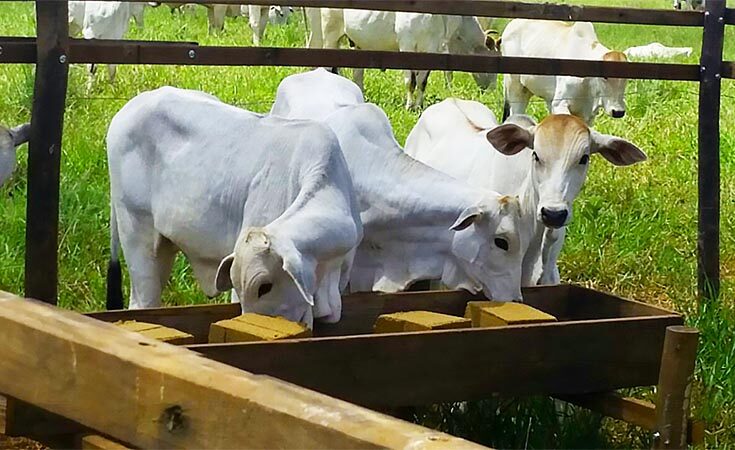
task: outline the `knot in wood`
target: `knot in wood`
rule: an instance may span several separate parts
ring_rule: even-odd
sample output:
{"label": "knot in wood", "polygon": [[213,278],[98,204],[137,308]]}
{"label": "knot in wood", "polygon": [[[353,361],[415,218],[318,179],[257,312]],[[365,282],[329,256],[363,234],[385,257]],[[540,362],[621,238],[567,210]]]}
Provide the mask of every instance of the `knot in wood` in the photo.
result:
{"label": "knot in wood", "polygon": [[164,425],[169,433],[175,433],[184,429],[186,424],[184,423],[186,422],[183,410],[179,405],[175,405],[165,409],[162,413],[160,420]]}

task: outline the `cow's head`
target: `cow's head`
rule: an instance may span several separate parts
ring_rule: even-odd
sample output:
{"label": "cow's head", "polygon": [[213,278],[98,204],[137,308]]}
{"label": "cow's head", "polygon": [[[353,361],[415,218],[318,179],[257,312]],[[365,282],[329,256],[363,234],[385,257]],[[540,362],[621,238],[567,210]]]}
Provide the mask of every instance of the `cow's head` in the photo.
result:
{"label": "cow's head", "polygon": [[513,155],[526,148],[531,149],[530,174],[534,189],[538,196],[537,219],[550,228],[559,228],[569,223],[572,217],[572,205],[586,178],[591,153],[599,153],[610,162],[618,166],[630,165],[647,159],[645,153],[631,143],[620,138],[599,133],[590,128],[580,119],[572,115],[561,114],[549,116],[536,126],[527,116],[512,116],[506,123],[487,132],[487,139],[496,150],[506,155]]}
{"label": "cow's head", "polygon": [[[482,28],[477,18],[464,16],[456,32],[449,38],[448,47],[450,53],[485,56],[500,56],[500,50],[493,37],[485,32]],[[497,74],[493,73],[473,73],[472,75],[477,85],[483,90],[490,89],[494,89],[497,82]]]}
{"label": "cow's head", "polygon": [[10,129],[0,126],[0,187],[9,179],[16,167],[16,148],[29,140],[30,134],[30,124],[26,124]]}
{"label": "cow's head", "polygon": [[217,290],[221,292],[234,289],[239,298],[244,312],[254,312],[267,315],[284,317],[289,320],[305,322],[310,328],[313,324],[313,294],[316,288],[316,262],[299,252],[290,240],[274,236],[262,228],[246,228],[239,236],[233,253],[223,259],[218,269],[215,282]]}
{"label": "cow's head", "polygon": [[[599,99],[599,107],[603,108],[606,114],[614,118],[621,118],[626,114],[625,92],[627,80],[619,78],[591,78],[594,85],[595,93]],[[627,58],[624,53],[616,51],[609,51],[603,57],[603,61],[609,61],[626,62]]]}
{"label": "cow's head", "polygon": [[268,15],[270,23],[276,25],[282,25],[287,23],[289,17],[292,12],[292,7],[283,6],[277,5],[270,5]]}
{"label": "cow's head", "polygon": [[517,198],[497,194],[481,204],[464,210],[451,228],[455,232],[452,243],[452,253],[456,256],[463,271],[478,285],[473,287],[475,291],[482,291],[489,298],[500,301],[521,301],[521,277],[523,246],[520,236],[519,224],[520,214],[520,205]]}

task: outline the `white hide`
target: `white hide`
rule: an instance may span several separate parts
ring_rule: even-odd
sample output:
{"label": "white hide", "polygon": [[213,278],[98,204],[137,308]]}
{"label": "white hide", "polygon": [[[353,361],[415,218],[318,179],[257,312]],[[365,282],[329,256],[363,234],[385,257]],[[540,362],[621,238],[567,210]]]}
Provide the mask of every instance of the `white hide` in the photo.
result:
{"label": "white hide", "polygon": [[[535,95],[544,98],[551,114],[572,114],[579,117],[591,126],[599,110],[603,110],[612,117],[619,118],[624,116],[626,109],[624,97],[626,84],[626,79],[588,77],[505,74],[504,79],[505,109],[504,116],[524,114],[531,97]],[[588,22],[579,22],[569,23],[557,21],[514,19],[506,27],[502,35],[501,52],[505,56],[543,58],[548,59],[569,59],[623,61],[627,59],[623,53],[610,50],[598,41],[593,25]]]}
{"label": "white hide", "polygon": [[[97,1],[80,1],[70,0],[68,7],[69,33],[72,37],[80,35],[85,39],[103,39],[118,40],[123,39],[129,29],[131,18],[135,20],[138,27],[142,28],[144,24],[144,9],[146,4],[141,2]],[[109,81],[113,83],[116,73],[116,64],[108,64]],[[94,65],[90,65],[90,73],[94,74]]]}
{"label": "white hide", "polygon": [[475,292],[483,291],[486,296],[498,300],[520,300],[521,246],[517,225],[520,210],[517,200],[486,190],[471,187],[407,156],[395,140],[388,118],[377,106],[362,102],[357,86],[348,80],[323,69],[317,70],[288,77],[279,86],[271,114],[294,118],[308,117],[314,120],[322,120],[333,129],[338,138],[353,179],[360,207],[365,236],[356,253],[350,284],[352,290],[392,292],[404,290],[416,281],[441,279],[447,287]]}
{"label": "white hide", "polygon": [[253,41],[254,45],[259,46],[264,34],[268,23],[275,25],[282,25],[286,23],[292,11],[291,7],[273,5],[269,6],[261,5],[242,5],[243,15],[249,16],[249,24],[253,32]]}
{"label": "white hide", "polygon": [[[492,112],[481,103],[456,99],[448,99],[426,109],[407,138],[405,150],[411,156],[458,179],[465,180],[471,185],[519,197],[522,211],[519,229],[524,233],[521,240],[529,245],[524,249],[523,286],[559,283],[557,258],[563,244],[565,229],[572,217],[572,206],[586,178],[590,152],[598,152],[613,164],[626,165],[645,160],[645,154],[633,145],[619,138],[600,134],[588,128],[581,120],[569,115],[551,115],[537,125],[529,116],[511,116],[507,122],[516,125],[505,125],[501,128]],[[503,136],[498,135],[504,128],[530,140],[509,151],[499,149],[509,144],[508,133]]]}
{"label": "white hide", "polygon": [[705,7],[705,0],[673,0],[673,5],[674,9],[684,10],[704,11]]}
{"label": "white hide", "polygon": [[[345,10],[322,8],[320,14],[313,10],[306,12],[311,32],[307,45],[311,48],[318,48],[320,43],[325,48],[338,48],[341,39],[344,35],[354,44],[355,48],[364,50],[445,53],[472,55],[488,55],[497,54],[494,44],[492,50],[486,46],[487,38],[476,17],[435,15],[430,14],[349,9]],[[407,90],[406,108],[422,107],[425,88],[429,71],[403,71]],[[494,85],[497,74],[473,74],[479,87],[485,89]],[[355,81],[362,90],[364,83],[364,70],[355,69]]]}
{"label": "white hide", "polygon": [[209,297],[233,286],[244,310],[311,323],[313,318],[334,322],[341,317],[341,291],[346,286],[355,248],[363,234],[349,173],[334,133],[319,123],[266,117],[224,104],[216,98],[200,92],[166,87],[135,96],[113,119],[107,137],[111,187],[112,261],[117,261],[117,232],[131,273],[131,308],[159,306],[161,290],[168,278],[175,254],[180,250],[185,254],[202,289]]}
{"label": "white hide", "polygon": [[0,187],[9,180],[17,164],[16,159],[17,158],[16,151],[17,147],[29,140],[30,134],[30,124],[26,124],[10,129],[0,126]]}
{"label": "white hide", "polygon": [[638,46],[630,47],[622,52],[629,58],[649,59],[654,58],[665,58],[663,59],[673,58],[679,56],[684,56],[689,57],[692,53],[692,47],[668,47],[656,42],[642,46]]}

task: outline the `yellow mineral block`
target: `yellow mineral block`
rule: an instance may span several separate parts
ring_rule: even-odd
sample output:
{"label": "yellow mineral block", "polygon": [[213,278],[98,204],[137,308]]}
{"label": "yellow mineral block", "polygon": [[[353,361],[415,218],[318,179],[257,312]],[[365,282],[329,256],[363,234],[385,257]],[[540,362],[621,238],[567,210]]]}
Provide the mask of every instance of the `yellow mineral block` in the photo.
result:
{"label": "yellow mineral block", "polygon": [[127,321],[120,321],[114,322],[114,324],[124,329],[142,334],[142,335],[161,341],[173,344],[187,344],[193,342],[193,335],[168,327],[157,324],[129,320]]}
{"label": "yellow mineral block", "polygon": [[427,311],[411,311],[380,315],[376,321],[374,328],[374,333],[386,333],[419,331],[463,328],[467,328],[471,326],[471,320],[465,318],[443,314]]}
{"label": "yellow mineral block", "polygon": [[535,323],[552,322],[558,320],[553,316],[523,303],[509,302],[483,301],[468,302],[465,313],[465,317],[471,319],[473,327],[489,327],[511,325]]}
{"label": "yellow mineral block", "polygon": [[311,337],[311,331],[303,324],[290,321],[282,317],[274,317],[251,313],[247,313],[232,319],[224,320],[214,323],[210,326],[209,343],[241,342],[264,341],[295,338]]}

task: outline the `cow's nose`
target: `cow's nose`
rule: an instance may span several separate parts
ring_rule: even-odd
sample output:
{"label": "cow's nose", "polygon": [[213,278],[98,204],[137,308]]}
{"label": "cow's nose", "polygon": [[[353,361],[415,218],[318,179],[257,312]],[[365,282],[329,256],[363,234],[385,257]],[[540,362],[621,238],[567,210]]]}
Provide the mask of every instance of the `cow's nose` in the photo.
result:
{"label": "cow's nose", "polygon": [[615,118],[620,118],[624,117],[625,113],[625,111],[623,110],[612,110],[612,117]]}
{"label": "cow's nose", "polygon": [[545,208],[541,208],[542,223],[548,227],[554,228],[558,228],[563,227],[565,223],[568,216],[568,210],[564,209],[558,210],[549,209]]}

